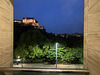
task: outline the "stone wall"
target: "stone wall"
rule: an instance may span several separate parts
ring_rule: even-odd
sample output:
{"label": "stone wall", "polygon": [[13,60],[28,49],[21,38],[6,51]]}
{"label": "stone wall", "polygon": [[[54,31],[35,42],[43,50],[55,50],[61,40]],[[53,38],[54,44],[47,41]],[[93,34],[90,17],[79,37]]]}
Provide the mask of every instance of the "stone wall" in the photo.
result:
{"label": "stone wall", "polygon": [[100,0],[85,0],[85,3],[84,12],[85,10],[84,15],[84,67],[88,69],[90,71],[90,75],[100,75]]}
{"label": "stone wall", "polygon": [[0,67],[12,67],[13,63],[13,0],[0,0]]}

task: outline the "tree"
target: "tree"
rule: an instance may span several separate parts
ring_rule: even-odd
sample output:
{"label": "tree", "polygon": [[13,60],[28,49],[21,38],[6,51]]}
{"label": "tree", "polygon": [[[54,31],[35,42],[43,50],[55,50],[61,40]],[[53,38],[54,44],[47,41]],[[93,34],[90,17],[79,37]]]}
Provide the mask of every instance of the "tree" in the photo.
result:
{"label": "tree", "polygon": [[[56,48],[53,48],[49,49],[46,55],[47,62],[48,61],[52,63],[55,63],[56,55]],[[57,48],[57,55],[58,61],[62,59],[63,55],[63,52],[64,48]]]}
{"label": "tree", "polygon": [[37,58],[41,58],[39,57],[43,56],[43,50],[40,49],[38,45],[34,46],[33,48],[33,46],[29,46],[29,58],[33,59]]}
{"label": "tree", "polygon": [[26,59],[29,54],[29,53],[25,47],[27,45],[23,44],[19,44],[17,48],[15,49],[14,54],[14,58],[17,59],[18,59],[18,56],[20,56],[22,61],[26,61],[28,59]]}
{"label": "tree", "polygon": [[75,64],[76,62],[76,64],[81,63],[83,63],[82,59],[83,61],[83,49],[81,48],[66,48],[68,49],[64,50],[64,54],[62,59],[64,62],[73,63]]}

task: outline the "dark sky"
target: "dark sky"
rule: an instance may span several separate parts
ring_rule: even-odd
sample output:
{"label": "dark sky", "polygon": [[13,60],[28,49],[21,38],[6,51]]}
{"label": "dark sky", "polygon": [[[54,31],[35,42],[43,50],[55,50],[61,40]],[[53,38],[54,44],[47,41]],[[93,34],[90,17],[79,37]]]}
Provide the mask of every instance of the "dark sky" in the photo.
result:
{"label": "dark sky", "polygon": [[35,19],[39,21],[40,26],[44,26],[47,32],[58,33],[70,33],[68,34],[77,32],[79,33],[83,33],[84,17],[84,0],[14,0],[14,19],[16,19],[20,20],[24,17],[35,17]]}

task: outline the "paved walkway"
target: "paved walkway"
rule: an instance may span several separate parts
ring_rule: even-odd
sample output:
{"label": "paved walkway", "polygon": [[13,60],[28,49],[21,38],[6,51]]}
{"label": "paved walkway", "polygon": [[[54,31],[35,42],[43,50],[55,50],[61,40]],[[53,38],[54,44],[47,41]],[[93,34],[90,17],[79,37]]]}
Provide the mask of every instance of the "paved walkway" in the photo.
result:
{"label": "paved walkway", "polygon": [[[32,64],[34,63],[29,64],[23,63],[24,64],[19,63],[17,66],[16,62],[14,65],[13,63],[13,67],[22,67],[22,66],[26,68],[56,68],[56,64],[52,65],[54,64],[51,64],[45,65],[41,63],[38,63],[34,64],[36,63]],[[81,64],[71,64],[69,65],[57,64],[57,68],[78,68],[82,69],[83,67],[83,65]]]}

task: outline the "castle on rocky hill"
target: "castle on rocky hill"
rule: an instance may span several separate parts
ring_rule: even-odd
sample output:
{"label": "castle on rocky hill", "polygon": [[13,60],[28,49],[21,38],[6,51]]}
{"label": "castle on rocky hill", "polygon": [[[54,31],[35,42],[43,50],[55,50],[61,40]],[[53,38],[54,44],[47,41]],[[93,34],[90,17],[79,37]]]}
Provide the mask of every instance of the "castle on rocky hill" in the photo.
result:
{"label": "castle on rocky hill", "polygon": [[38,21],[33,17],[34,18],[24,18],[21,20],[14,20],[15,24],[16,22],[19,23],[24,23],[26,25],[24,26],[29,26],[30,25],[35,27],[36,28],[40,29],[44,29],[44,27],[39,25]]}

